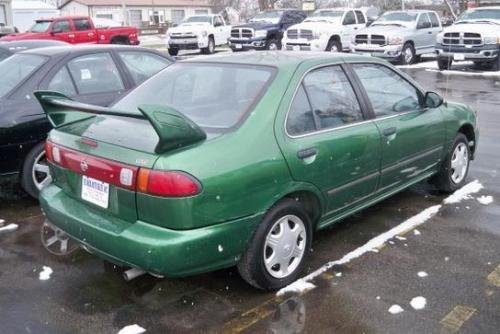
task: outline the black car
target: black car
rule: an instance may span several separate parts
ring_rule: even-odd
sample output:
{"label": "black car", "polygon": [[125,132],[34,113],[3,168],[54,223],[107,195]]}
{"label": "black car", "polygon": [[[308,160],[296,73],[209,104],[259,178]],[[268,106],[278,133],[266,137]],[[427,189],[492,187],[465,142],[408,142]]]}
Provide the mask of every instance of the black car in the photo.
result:
{"label": "black car", "polygon": [[21,41],[4,42],[0,42],[0,61],[4,60],[15,53],[27,50],[38,48],[57,46],[67,46],[72,45],[63,41],[49,40],[19,40]]}
{"label": "black car", "polygon": [[303,11],[295,9],[282,9],[278,10],[272,10],[261,12],[251,19],[246,24],[234,26],[231,31],[231,36],[228,41],[230,48],[234,51],[239,51],[252,49],[257,50],[280,50],[282,45],[281,41],[284,33],[289,26],[302,22],[306,18],[307,14]]}
{"label": "black car", "polygon": [[21,185],[32,197],[37,197],[39,190],[52,181],[45,161],[44,142],[47,134],[51,127],[41,107],[32,93],[38,90],[58,91],[81,102],[107,106],[135,87],[173,62],[171,58],[157,51],[138,47],[124,46],[101,45],[99,46],[71,46],[34,49],[18,53],[0,63],[0,176],[16,174],[20,176]]}

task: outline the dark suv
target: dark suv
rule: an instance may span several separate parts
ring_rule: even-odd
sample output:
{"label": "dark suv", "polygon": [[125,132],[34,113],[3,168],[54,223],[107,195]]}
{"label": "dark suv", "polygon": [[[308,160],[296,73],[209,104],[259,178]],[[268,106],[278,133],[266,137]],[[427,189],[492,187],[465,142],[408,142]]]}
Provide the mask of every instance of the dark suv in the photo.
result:
{"label": "dark suv", "polygon": [[280,9],[278,10],[272,10],[261,12],[251,19],[246,24],[234,26],[231,31],[231,36],[229,39],[229,45],[233,51],[238,51],[251,49],[262,50],[276,50],[281,49],[281,41],[284,33],[289,26],[302,22],[308,16],[304,11],[293,9]]}

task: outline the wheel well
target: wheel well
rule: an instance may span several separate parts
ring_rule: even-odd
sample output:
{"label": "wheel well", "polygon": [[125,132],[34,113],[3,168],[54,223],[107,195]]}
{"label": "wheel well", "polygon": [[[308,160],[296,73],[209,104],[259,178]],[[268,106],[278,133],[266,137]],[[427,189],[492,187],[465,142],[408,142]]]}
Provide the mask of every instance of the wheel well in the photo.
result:
{"label": "wheel well", "polygon": [[470,142],[473,142],[473,145],[469,147],[473,155],[474,154],[476,145],[475,140],[475,134],[472,125],[468,124],[464,124],[458,131],[458,132],[463,134],[466,136],[469,143],[470,145]]}
{"label": "wheel well", "polygon": [[295,200],[299,202],[303,205],[306,212],[311,220],[314,226],[321,215],[321,205],[319,200],[317,196],[313,192],[307,191],[296,191],[285,196],[285,198],[290,198]]}
{"label": "wheel well", "polygon": [[332,41],[338,41],[342,47],[342,44],[339,36],[337,35],[332,35],[329,40],[328,43],[330,43]]}
{"label": "wheel well", "polygon": [[213,38],[211,39],[215,40],[214,37],[214,35],[213,34],[209,34],[208,37],[209,38]]}
{"label": "wheel well", "polygon": [[411,40],[409,40],[404,43],[406,44],[410,44],[415,50],[415,46],[413,41]]}

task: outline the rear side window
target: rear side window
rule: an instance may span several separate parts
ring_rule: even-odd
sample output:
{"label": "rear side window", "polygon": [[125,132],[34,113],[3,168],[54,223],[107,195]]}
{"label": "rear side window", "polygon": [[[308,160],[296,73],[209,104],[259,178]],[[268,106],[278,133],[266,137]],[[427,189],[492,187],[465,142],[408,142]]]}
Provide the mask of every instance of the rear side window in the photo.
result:
{"label": "rear side window", "polygon": [[436,14],[436,13],[431,12],[429,13],[428,14],[433,28],[438,27],[440,27],[440,23],[438,18]]}
{"label": "rear side window", "polygon": [[171,63],[166,59],[154,54],[143,52],[133,51],[128,52],[118,52],[119,57],[120,57],[129,71],[131,75],[135,85],[137,85],[143,82],[147,79],[160,71],[166,67]]}
{"label": "rear side window", "polygon": [[65,95],[69,96],[73,96],[77,95],[76,90],[73,83],[67,68],[68,67],[64,66],[55,75],[50,82],[48,86],[48,90],[59,92]]}
{"label": "rear side window", "polygon": [[124,86],[116,66],[109,53],[96,53],[75,58],[68,63],[68,68],[77,88],[78,94],[89,94],[98,93],[115,92],[124,89]]}
{"label": "rear side window", "polygon": [[52,31],[57,32],[69,32],[71,31],[70,22],[67,20],[63,20],[55,22],[52,28]]}
{"label": "rear side window", "polygon": [[34,72],[42,66],[45,62],[46,58],[42,56],[27,54],[18,54],[4,60],[0,64],[0,76],[1,80],[0,89],[0,98],[5,96],[13,90],[18,85],[30,76]]}
{"label": "rear side window", "polygon": [[366,23],[365,18],[362,12],[358,10],[355,11],[355,12],[358,24],[362,24]]}
{"label": "rear side window", "polygon": [[90,21],[87,19],[76,19],[74,20],[73,21],[75,26],[75,30],[80,31],[91,30],[91,28]]}
{"label": "rear side window", "polygon": [[343,70],[338,66],[331,66],[315,70],[306,75],[295,97],[290,110],[287,121],[287,130],[290,135],[298,135],[317,130],[322,130],[335,128],[354,123],[363,120],[363,117],[361,109],[351,85]]}

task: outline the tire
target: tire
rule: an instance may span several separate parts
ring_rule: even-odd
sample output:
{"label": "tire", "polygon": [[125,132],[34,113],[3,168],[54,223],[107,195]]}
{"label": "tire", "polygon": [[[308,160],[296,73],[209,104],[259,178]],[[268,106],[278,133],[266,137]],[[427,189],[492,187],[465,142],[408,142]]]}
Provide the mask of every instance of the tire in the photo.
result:
{"label": "tire", "polygon": [[415,62],[415,50],[413,46],[410,42],[408,42],[404,44],[401,54],[401,58],[400,63],[402,65],[409,65]]}
{"label": "tire", "polygon": [[335,39],[331,39],[328,43],[325,51],[328,52],[342,52],[342,47],[341,42]]}
{"label": "tire", "polygon": [[499,56],[492,62],[488,63],[488,69],[494,71],[500,71],[500,53]]}
{"label": "tire", "polygon": [[[432,181],[440,191],[447,193],[453,192],[460,188],[465,184],[470,164],[471,154],[468,141],[465,135],[459,132],[456,137],[450,151],[443,162],[439,171],[433,178]],[[460,178],[455,178],[456,174],[460,174]],[[462,156],[462,151],[465,156]]]}
{"label": "tire", "polygon": [[[251,285],[261,290],[275,290],[283,287],[297,280],[304,268],[312,240],[312,224],[310,219],[299,202],[293,199],[283,199],[271,208],[266,214],[254,233],[246,251],[238,264],[238,270],[242,278]],[[270,259],[274,258],[288,264],[285,271],[291,270],[287,273],[283,272],[280,264]],[[277,244],[272,249],[272,243],[268,240],[273,240]],[[266,256],[270,260],[266,266]]]}
{"label": "tire", "polygon": [[438,61],[438,66],[439,70],[449,70],[451,67],[452,63],[452,59],[450,58],[438,58],[437,63]]}
{"label": "tire", "polygon": [[214,38],[211,36],[210,35],[208,42],[208,46],[206,48],[202,48],[201,50],[203,54],[213,54],[215,51],[215,45]]}
{"label": "tire", "polygon": [[45,161],[45,143],[43,142],[38,144],[29,152],[24,161],[21,177],[21,187],[31,196],[37,199],[41,189],[45,186],[51,183],[52,179],[49,172],[48,167]]}
{"label": "tire", "polygon": [[274,39],[271,39],[266,42],[266,46],[265,49],[268,50],[272,51],[276,51],[281,49],[281,44],[278,40]]}
{"label": "tire", "polygon": [[169,48],[168,51],[169,55],[172,56],[177,56],[179,51],[179,49],[173,48]]}

